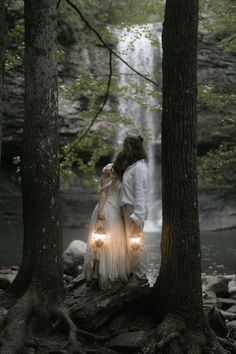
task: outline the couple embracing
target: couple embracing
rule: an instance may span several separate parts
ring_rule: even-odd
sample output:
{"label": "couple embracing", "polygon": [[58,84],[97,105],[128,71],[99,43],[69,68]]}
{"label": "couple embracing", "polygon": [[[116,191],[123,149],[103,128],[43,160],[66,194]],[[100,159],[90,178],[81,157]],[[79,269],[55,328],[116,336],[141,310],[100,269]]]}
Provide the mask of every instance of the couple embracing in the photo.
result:
{"label": "couple embracing", "polygon": [[[146,253],[144,243],[143,231],[144,223],[147,218],[148,212],[149,173],[147,163],[147,155],[143,147],[143,138],[140,136],[127,136],[124,141],[123,150],[118,153],[112,163],[105,166],[100,181],[100,192],[99,201],[93,212],[90,225],[84,268],[85,278],[88,284],[92,284],[96,276],[99,287],[104,290],[110,289],[118,284],[123,283],[130,287],[148,286],[148,280],[146,276]],[[104,247],[97,247],[94,241],[94,233],[98,228],[105,229],[109,236],[104,244]]]}

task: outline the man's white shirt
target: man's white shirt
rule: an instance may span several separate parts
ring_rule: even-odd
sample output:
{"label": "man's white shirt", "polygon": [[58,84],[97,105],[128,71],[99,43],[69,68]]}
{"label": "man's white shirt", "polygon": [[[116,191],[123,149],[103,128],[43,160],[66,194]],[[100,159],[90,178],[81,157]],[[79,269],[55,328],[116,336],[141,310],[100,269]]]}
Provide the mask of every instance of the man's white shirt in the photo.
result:
{"label": "man's white shirt", "polygon": [[144,223],[147,218],[148,214],[148,197],[150,185],[150,177],[147,162],[144,160],[139,160],[131,165],[127,167],[123,176],[120,199],[120,206],[127,204],[132,205],[134,209],[130,217],[134,222],[143,227]]}

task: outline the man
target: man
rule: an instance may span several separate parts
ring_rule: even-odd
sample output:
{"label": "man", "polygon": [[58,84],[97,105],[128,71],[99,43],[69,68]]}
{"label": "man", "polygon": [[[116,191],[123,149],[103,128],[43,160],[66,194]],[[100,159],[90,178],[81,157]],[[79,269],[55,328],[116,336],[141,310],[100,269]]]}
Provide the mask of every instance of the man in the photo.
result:
{"label": "man", "polygon": [[[132,276],[131,280],[128,286],[133,287],[137,287],[148,286],[148,280],[146,274],[146,253],[144,243],[143,227],[148,215],[148,196],[150,181],[149,173],[147,163],[147,155],[143,147],[143,138],[140,136],[129,136],[125,138],[124,143],[123,150],[128,159],[129,163],[123,176],[120,201],[120,205],[122,208],[125,221],[126,234],[128,243],[130,267],[130,269]],[[138,247],[132,249],[131,240],[135,235],[139,241]]]}

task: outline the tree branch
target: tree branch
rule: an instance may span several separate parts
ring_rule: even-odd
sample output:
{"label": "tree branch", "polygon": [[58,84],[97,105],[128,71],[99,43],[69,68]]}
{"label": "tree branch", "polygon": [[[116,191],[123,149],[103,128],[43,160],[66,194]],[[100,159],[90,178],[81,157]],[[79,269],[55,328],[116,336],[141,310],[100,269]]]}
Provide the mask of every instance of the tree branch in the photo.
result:
{"label": "tree branch", "polygon": [[86,25],[98,38],[105,47],[115,56],[120,60],[128,67],[134,72],[141,77],[150,82],[156,86],[158,86],[158,83],[152,80],[146,76],[142,74],[135,69],[126,61],[109,46],[104,40],[100,34],[89,22],[84,16],[79,8],[73,3],[69,0],[65,0],[79,15],[82,20]]}
{"label": "tree branch", "polygon": [[[142,74],[135,69],[118,54],[105,42],[101,35],[89,22],[85,17],[81,11],[74,3],[69,0],[65,0],[79,15],[82,20],[85,24],[98,38],[101,42],[109,51],[109,65],[110,71],[107,86],[107,90],[104,99],[103,103],[96,114],[87,128],[82,134],[82,135],[78,137],[75,142],[71,144],[71,147],[78,144],[87,134],[99,115],[102,111],[107,102],[108,97],[110,88],[112,73],[112,55],[116,56],[121,61],[134,72],[141,77],[155,85],[158,86],[158,83],[152,80],[146,76]],[[61,0],[59,0],[58,3],[57,7],[59,7]]]}
{"label": "tree branch", "polygon": [[86,130],[83,132],[81,136],[80,135],[76,141],[76,145],[77,144],[85,137],[92,126],[99,115],[102,111],[107,102],[108,97],[110,89],[112,74],[112,53],[113,52],[109,51],[109,76],[107,84],[106,94],[105,95],[104,100],[97,113],[96,114],[93,118]]}

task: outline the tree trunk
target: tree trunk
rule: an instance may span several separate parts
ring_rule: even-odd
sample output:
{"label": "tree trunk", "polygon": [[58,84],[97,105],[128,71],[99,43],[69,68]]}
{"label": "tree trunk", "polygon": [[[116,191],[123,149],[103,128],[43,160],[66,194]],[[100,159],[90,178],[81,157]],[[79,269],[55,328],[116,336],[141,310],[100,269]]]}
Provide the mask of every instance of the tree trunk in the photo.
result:
{"label": "tree trunk", "polygon": [[184,312],[186,316],[194,318],[202,312],[201,276],[200,239],[199,231],[197,191],[196,116],[197,84],[197,38],[198,16],[198,0],[167,0],[163,30],[163,102],[162,125],[162,155],[163,223],[161,249],[161,268],[157,284],[158,295],[164,304],[166,313],[173,310]]}
{"label": "tree trunk", "polygon": [[63,284],[62,279],[62,263],[61,258],[62,250],[61,217],[59,194],[59,149],[58,126],[58,88],[56,30],[57,17],[56,0],[47,0],[39,1],[25,0],[25,114],[24,137],[22,164],[22,188],[23,204],[24,238],[23,263],[30,260],[31,274],[37,281],[37,285],[52,293],[52,299],[62,295]]}
{"label": "tree trunk", "polygon": [[5,28],[6,30],[5,21],[5,0],[0,0],[0,167],[1,165],[1,158],[2,152],[1,154],[2,148],[1,150],[2,142],[2,125],[3,105],[3,87],[5,63]]}
{"label": "tree trunk", "polygon": [[3,344],[0,353],[16,354],[23,349],[27,326],[33,314],[40,318],[44,318],[44,328],[50,327],[47,321],[52,313],[63,312],[60,308],[63,298],[62,240],[61,225],[61,215],[59,195],[59,152],[58,129],[58,89],[56,32],[57,16],[57,0],[25,0],[25,116],[23,150],[21,163],[24,234],[23,257],[19,273],[6,295],[13,294],[16,301],[14,306],[10,309]]}
{"label": "tree trunk", "polygon": [[45,289],[47,296],[51,293],[52,299],[62,296],[63,283],[62,278],[62,262],[61,258],[62,250],[61,217],[59,194],[59,159],[58,124],[58,101],[56,28],[57,17],[56,0],[45,0],[41,2],[25,0],[25,117],[23,150],[21,168],[22,186],[24,233],[23,258],[19,273],[11,289],[21,295],[30,281],[36,281],[38,289]]}
{"label": "tree trunk", "polygon": [[156,335],[157,343],[155,347],[161,353],[175,354],[226,353],[218,342],[214,332],[210,329],[203,311],[201,276],[200,238],[198,212],[197,181],[197,139],[196,135],[197,121],[196,107],[197,101],[197,41],[198,19],[198,0],[167,0],[166,5],[163,29],[163,100],[162,123],[162,185],[163,219],[161,249],[161,264],[160,273],[154,288],[154,303],[163,321],[157,328]]}

